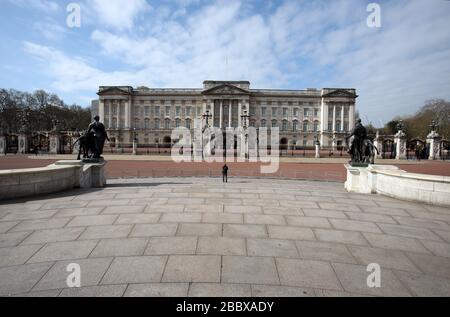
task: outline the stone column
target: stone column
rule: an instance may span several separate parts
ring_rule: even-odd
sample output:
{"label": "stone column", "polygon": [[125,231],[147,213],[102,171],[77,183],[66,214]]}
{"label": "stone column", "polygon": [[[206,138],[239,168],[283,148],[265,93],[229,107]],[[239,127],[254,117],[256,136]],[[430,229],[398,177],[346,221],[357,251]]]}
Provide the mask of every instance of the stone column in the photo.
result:
{"label": "stone column", "polygon": [[98,116],[99,114],[100,120],[101,122],[105,122],[105,104],[104,100],[99,100],[99,111]]}
{"label": "stone column", "polygon": [[27,133],[20,133],[18,137],[18,154],[26,154],[29,152],[30,140],[30,135]]}
{"label": "stone column", "polygon": [[321,145],[325,144],[325,133],[328,129],[328,104],[322,101],[321,110],[321,137],[320,141]]}
{"label": "stone column", "polygon": [[238,127],[242,127],[242,121],[241,117],[242,113],[242,101],[240,100],[238,100]]}
{"label": "stone column", "polygon": [[0,136],[0,156],[2,156],[6,155],[6,136],[2,134]]}
{"label": "stone column", "polygon": [[333,109],[333,133],[336,132],[336,107],[334,104]]}
{"label": "stone column", "polygon": [[341,108],[341,132],[344,132],[344,111],[345,107],[343,105]]}
{"label": "stone column", "polygon": [[352,103],[349,108],[349,130],[352,131],[355,126],[355,107]]}
{"label": "stone column", "polygon": [[232,102],[232,100],[229,100],[229,122],[228,127],[231,128],[232,126],[232,105],[233,107]]}
{"label": "stone column", "polygon": [[50,136],[50,154],[60,154],[61,144],[61,137],[59,133],[51,133]]}
{"label": "stone column", "polygon": [[221,130],[223,127],[223,100],[220,100],[220,124],[219,126]]}
{"label": "stone column", "polygon": [[396,146],[396,159],[398,160],[405,159],[407,158],[406,151],[406,136],[404,132],[400,130],[396,133],[394,141]]}
{"label": "stone column", "polygon": [[440,159],[440,144],[441,138],[437,132],[436,131],[432,131],[427,137],[427,143],[429,146],[429,160],[436,160]]}

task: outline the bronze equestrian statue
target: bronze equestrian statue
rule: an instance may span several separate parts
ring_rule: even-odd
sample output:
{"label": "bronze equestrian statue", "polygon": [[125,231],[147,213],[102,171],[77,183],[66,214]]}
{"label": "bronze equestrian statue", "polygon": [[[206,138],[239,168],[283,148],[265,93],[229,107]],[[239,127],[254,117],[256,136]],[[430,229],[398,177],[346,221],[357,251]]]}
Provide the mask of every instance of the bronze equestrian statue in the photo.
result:
{"label": "bronze equestrian statue", "polygon": [[83,159],[102,159],[103,150],[104,146],[106,140],[110,141],[104,124],[100,122],[100,117],[96,116],[93,123],[90,124],[85,134],[78,139],[74,144],[79,142],[80,146],[77,160],[80,160],[82,152],[83,154]]}
{"label": "bronze equestrian statue", "polygon": [[367,129],[363,126],[360,119],[358,119],[354,129],[349,137],[346,138],[349,144],[349,148],[348,152],[351,156],[350,164],[355,165],[366,165],[375,163],[375,154],[378,153],[378,149],[374,145],[373,143],[368,137]]}

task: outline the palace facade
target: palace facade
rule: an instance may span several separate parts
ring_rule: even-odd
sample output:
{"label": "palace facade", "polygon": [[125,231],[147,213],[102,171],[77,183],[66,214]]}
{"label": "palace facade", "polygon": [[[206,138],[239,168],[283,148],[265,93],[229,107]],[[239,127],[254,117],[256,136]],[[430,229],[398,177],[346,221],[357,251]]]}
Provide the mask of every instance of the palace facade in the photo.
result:
{"label": "palace facade", "polygon": [[171,145],[171,130],[177,127],[186,127],[193,130],[195,121],[205,125],[205,113],[210,115],[209,124],[220,128],[243,126],[242,114],[249,115],[247,125],[258,128],[267,128],[278,127],[280,131],[280,145],[286,147],[314,146],[317,139],[323,147],[338,147],[345,144],[345,138],[355,125],[355,104],[357,96],[355,89],[330,88],[299,90],[251,89],[249,81],[204,81],[202,89],[181,89],[135,88],[128,86],[101,86],[98,91],[99,99],[93,102],[93,112],[97,112],[108,130],[113,146],[129,146],[135,137],[140,146]]}

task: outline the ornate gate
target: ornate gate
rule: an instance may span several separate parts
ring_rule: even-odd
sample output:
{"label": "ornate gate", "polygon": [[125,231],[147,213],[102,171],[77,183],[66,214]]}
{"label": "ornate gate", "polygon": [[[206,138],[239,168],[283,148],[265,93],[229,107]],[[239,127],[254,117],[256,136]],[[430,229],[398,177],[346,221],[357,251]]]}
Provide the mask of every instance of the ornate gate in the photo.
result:
{"label": "ornate gate", "polygon": [[429,150],[426,142],[420,139],[416,138],[411,140],[407,142],[407,159],[414,159],[418,160],[427,159]]}
{"label": "ornate gate", "polygon": [[41,153],[48,153],[50,148],[49,145],[49,137],[46,135],[42,133],[41,133],[34,135],[32,138],[32,146],[33,150],[38,152]]}
{"label": "ornate gate", "polygon": [[443,160],[450,160],[450,140],[445,140],[445,139],[440,141],[440,158]]}
{"label": "ornate gate", "polygon": [[394,140],[390,139],[384,139],[382,143],[382,158],[385,159],[394,159],[396,155],[395,146]]}
{"label": "ornate gate", "polygon": [[12,134],[6,136],[6,153],[11,153],[16,154],[18,151],[19,146],[18,141],[18,135]]}

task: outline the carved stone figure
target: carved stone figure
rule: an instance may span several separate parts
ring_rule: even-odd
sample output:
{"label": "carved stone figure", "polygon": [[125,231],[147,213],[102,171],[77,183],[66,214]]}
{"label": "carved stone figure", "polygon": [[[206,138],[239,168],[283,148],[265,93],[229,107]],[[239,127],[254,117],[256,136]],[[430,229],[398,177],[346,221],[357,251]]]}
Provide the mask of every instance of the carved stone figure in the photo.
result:
{"label": "carved stone figure", "polygon": [[104,144],[106,140],[110,141],[110,140],[106,131],[104,124],[99,121],[101,117],[96,116],[93,123],[90,124],[86,133],[88,140],[92,140],[94,142],[88,142],[90,146],[90,151],[93,155],[92,158],[96,159],[100,159],[103,152]]}
{"label": "carved stone figure", "polygon": [[372,141],[368,137],[367,130],[362,124],[361,120],[359,118],[353,130],[351,135],[347,139],[349,143],[349,148],[348,152],[351,156],[351,160],[350,164],[355,165],[361,164],[364,165],[370,164],[374,164],[375,158],[376,153],[378,153],[378,149],[374,145]]}

